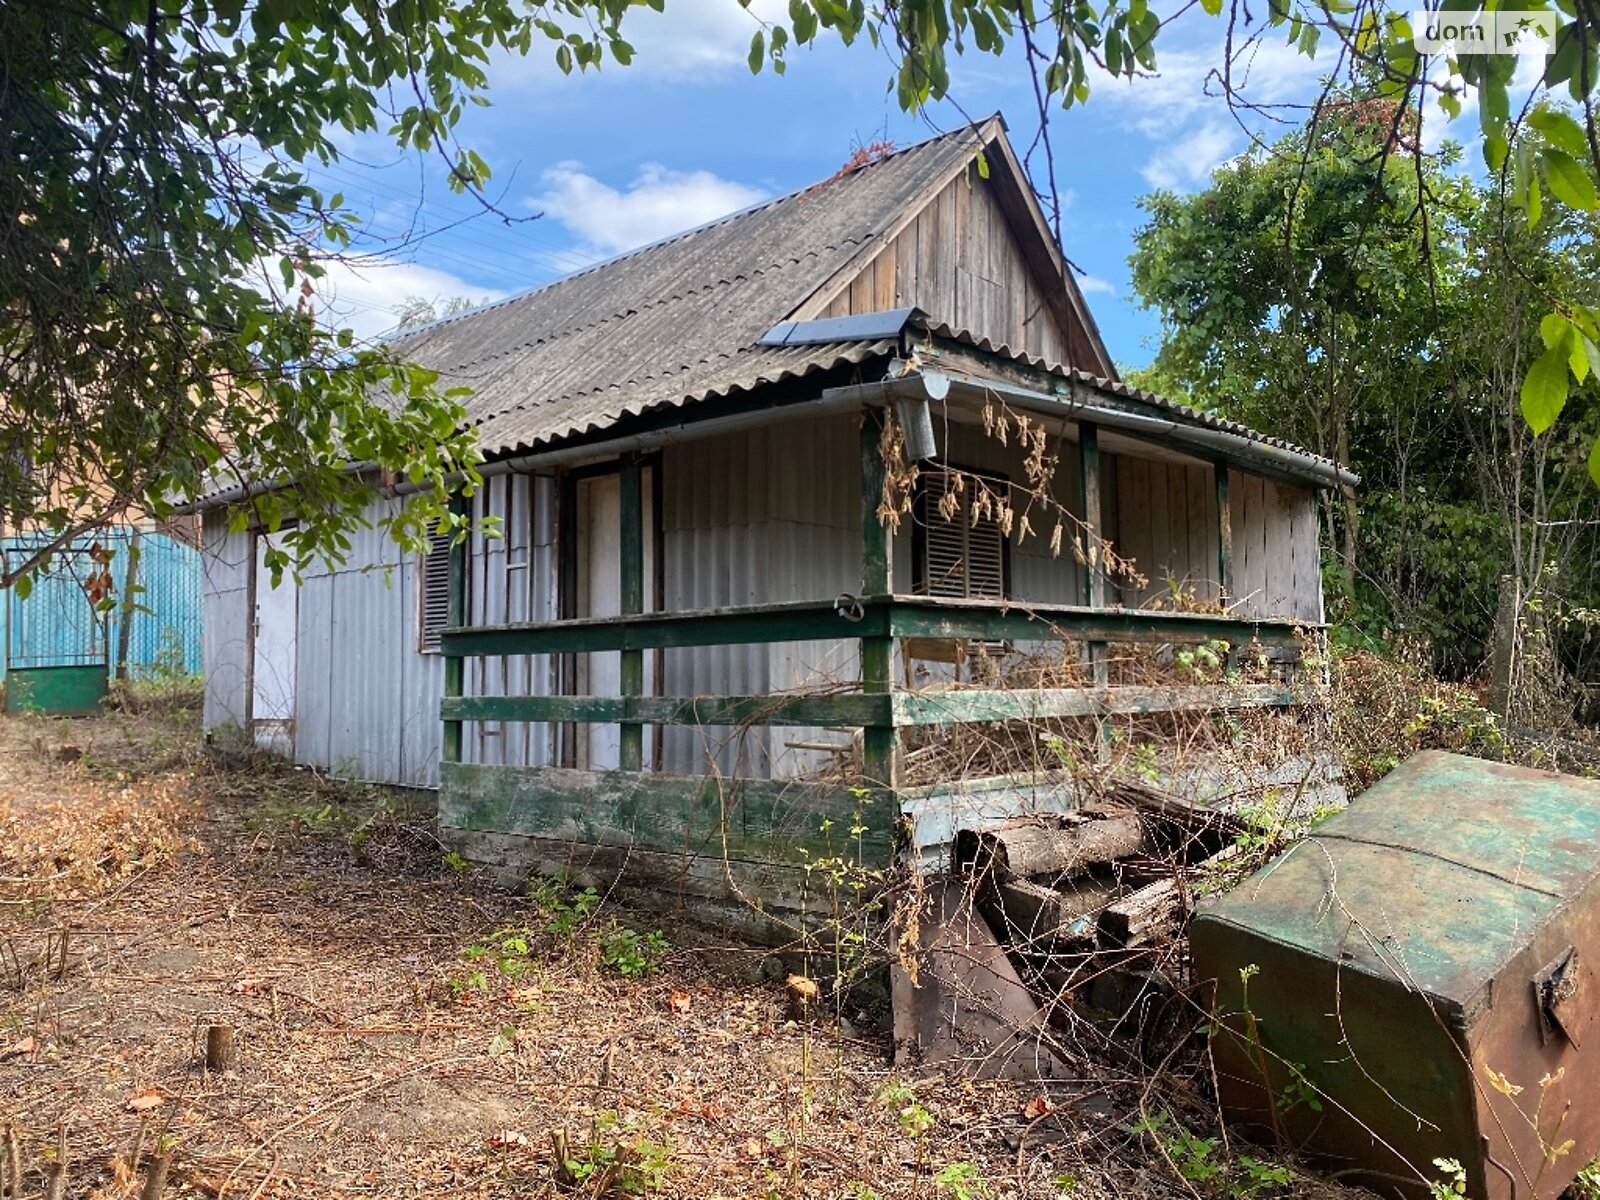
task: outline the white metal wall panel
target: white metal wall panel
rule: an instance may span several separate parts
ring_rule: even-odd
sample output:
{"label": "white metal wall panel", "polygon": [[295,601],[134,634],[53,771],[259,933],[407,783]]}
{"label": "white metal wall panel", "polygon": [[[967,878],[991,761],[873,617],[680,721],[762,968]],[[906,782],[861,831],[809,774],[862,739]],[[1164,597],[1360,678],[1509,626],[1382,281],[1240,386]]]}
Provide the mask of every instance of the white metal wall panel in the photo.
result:
{"label": "white metal wall panel", "polygon": [[[671,446],[664,451],[662,516],[664,609],[674,611],[796,600],[826,600],[860,587],[856,425],[850,416],[782,423],[769,429]],[[833,643],[780,643],[768,645],[669,650],[664,656],[662,692],[668,695],[760,694],[814,684],[822,677],[850,680],[858,675],[854,643],[845,650]],[[829,739],[848,743],[850,735],[803,729],[748,730],[679,728],[667,731],[663,743],[663,770],[694,773],[705,769],[709,758],[722,771],[762,776],[791,774],[819,756],[797,754],[787,743]]]}
{"label": "white metal wall panel", "polygon": [[249,534],[228,532],[225,513],[212,512],[205,515],[202,525],[203,596],[202,601],[202,645],[205,682],[202,722],[207,731],[228,725],[243,726],[247,718],[247,691],[250,644],[249,580],[251,545]]}
{"label": "white metal wall panel", "polygon": [[[556,491],[553,477],[514,474],[489,477],[473,498],[474,525],[468,544],[467,623],[477,625],[555,619],[556,555]],[[552,728],[546,723],[514,722],[465,722],[463,730],[463,758],[469,762],[511,765],[550,765],[553,761]],[[519,655],[467,659],[464,684],[465,695],[550,695],[553,676],[551,655]],[[497,523],[497,536],[485,536],[486,517]],[[429,772],[437,776],[437,752]]]}

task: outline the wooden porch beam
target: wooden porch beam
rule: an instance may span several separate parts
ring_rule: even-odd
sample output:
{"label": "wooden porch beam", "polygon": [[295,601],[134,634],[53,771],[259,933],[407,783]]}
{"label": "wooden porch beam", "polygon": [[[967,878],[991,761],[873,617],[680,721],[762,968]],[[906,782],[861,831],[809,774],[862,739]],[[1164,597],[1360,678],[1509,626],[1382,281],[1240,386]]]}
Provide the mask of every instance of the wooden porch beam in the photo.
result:
{"label": "wooden porch beam", "polygon": [[1295,647],[1299,632],[1319,629],[1317,622],[1115,608],[1097,611],[1077,606],[1003,604],[924,597],[879,595],[862,597],[860,621],[840,614],[831,601],[806,601],[710,610],[461,628],[444,632],[443,651],[452,656],[564,653],[861,638],[888,639],[905,637],[1042,640],[1055,637],[1109,642],[1196,644],[1219,639],[1238,645],[1256,641],[1272,647]]}
{"label": "wooden porch beam", "polygon": [[[863,409],[860,439],[860,524],[862,540],[862,596],[889,595],[893,590],[892,539],[879,514],[887,474],[881,444],[886,417],[884,411],[870,407]],[[882,792],[892,793],[899,783],[898,735],[890,718],[863,725],[863,775],[868,785]],[[880,695],[887,699],[893,688],[894,637],[889,629],[880,634],[863,629],[860,634],[861,681],[863,693]]]}
{"label": "wooden porch beam", "polygon": [[[624,616],[641,615],[644,610],[644,533],[641,465],[638,454],[623,455],[620,472],[620,608]],[[642,768],[643,746],[643,726],[636,721],[625,721],[620,728],[619,765],[622,770],[637,771]],[[631,647],[621,650],[620,679],[623,696],[636,697],[643,693],[643,649]]]}
{"label": "wooden porch beam", "polygon": [[1172,712],[1222,711],[1299,704],[1302,698],[1292,688],[1274,683],[1227,686],[1126,687],[1106,689],[962,689],[860,693],[686,697],[616,696],[496,696],[447,698],[442,706],[446,720],[471,720],[729,726],[821,726],[895,729],[922,726]]}

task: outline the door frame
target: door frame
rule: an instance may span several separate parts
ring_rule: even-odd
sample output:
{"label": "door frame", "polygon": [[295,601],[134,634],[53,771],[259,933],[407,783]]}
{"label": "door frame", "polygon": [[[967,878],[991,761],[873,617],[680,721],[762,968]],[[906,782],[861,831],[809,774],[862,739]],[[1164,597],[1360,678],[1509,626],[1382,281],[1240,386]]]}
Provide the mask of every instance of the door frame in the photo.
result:
{"label": "door frame", "polygon": [[[584,480],[622,473],[622,459],[618,457],[561,470],[557,480],[557,611],[561,620],[577,620],[579,540],[578,533],[578,489]],[[646,583],[648,605],[659,613],[664,602],[663,455],[658,451],[639,456],[640,469],[649,473],[652,517],[645,533],[650,540],[652,569]],[[557,760],[562,767],[575,768],[577,759],[577,724],[570,721],[557,726]],[[557,657],[557,694],[577,695],[577,654],[569,652]],[[662,683],[664,653],[654,654],[652,690],[659,695]],[[657,734],[646,770],[660,770],[663,738]]]}
{"label": "door frame", "polygon": [[[245,717],[247,731],[253,743],[256,730],[256,690],[255,685],[258,631],[257,606],[259,587],[260,541],[296,528],[296,521],[285,522],[276,532],[257,526],[249,528],[249,561],[247,595],[248,632],[245,681]],[[280,586],[288,586],[294,588],[295,632],[295,676],[291,711],[291,715],[287,722],[290,752],[292,757],[295,742],[293,708],[299,706],[298,669],[299,663],[298,644],[299,584],[291,582]]]}

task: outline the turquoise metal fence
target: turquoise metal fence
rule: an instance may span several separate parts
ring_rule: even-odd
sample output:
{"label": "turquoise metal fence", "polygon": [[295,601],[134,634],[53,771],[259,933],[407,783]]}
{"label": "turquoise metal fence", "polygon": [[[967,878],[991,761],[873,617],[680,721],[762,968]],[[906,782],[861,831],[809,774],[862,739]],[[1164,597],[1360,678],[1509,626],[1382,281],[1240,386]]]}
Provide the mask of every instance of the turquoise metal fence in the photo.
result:
{"label": "turquoise metal fence", "polygon": [[[53,558],[49,568],[35,576],[30,594],[25,599],[13,592],[0,607],[0,670],[100,664],[115,673],[123,652],[129,675],[198,673],[201,669],[202,570],[199,551],[165,534],[118,525],[83,536]],[[0,539],[0,550],[12,564],[46,542],[43,535],[22,534]],[[93,578],[103,568],[111,577],[110,597],[116,602],[108,611],[95,612]]]}

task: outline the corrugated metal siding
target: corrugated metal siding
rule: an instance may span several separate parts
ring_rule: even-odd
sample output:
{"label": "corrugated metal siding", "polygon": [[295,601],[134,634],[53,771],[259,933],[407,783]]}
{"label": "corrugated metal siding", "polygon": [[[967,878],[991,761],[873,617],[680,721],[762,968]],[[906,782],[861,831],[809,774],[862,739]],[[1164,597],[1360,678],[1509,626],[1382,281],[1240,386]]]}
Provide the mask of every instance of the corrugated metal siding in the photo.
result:
{"label": "corrugated metal siding", "polygon": [[[114,669],[123,620],[128,622],[127,667],[134,677],[159,670],[175,674],[199,672],[202,659],[202,558],[196,549],[162,533],[118,525],[82,535],[58,554],[47,569],[35,573],[28,598],[9,591],[0,605],[0,679],[9,663],[22,668],[104,662]],[[95,613],[83,585],[100,568],[89,553],[97,545],[111,554],[112,598],[136,605],[128,612]],[[47,534],[22,534],[0,539],[0,550],[15,564],[51,540]],[[128,592],[135,543],[140,551],[134,582],[139,591]]]}
{"label": "corrugated metal siding", "polygon": [[[663,606],[668,611],[742,604],[828,599],[860,587],[858,451],[855,422],[847,415],[788,423],[766,430],[671,446],[663,452]],[[664,657],[662,691],[667,695],[759,694],[796,688],[826,678],[852,681],[859,673],[855,644],[797,642],[767,645],[668,650]],[[789,742],[849,741],[849,734],[799,728],[771,730],[671,729],[664,734],[663,769],[677,774],[705,771],[708,757],[723,771],[760,776],[791,774],[828,755],[792,750]]]}
{"label": "corrugated metal siding", "polygon": [[[474,528],[469,544],[468,623],[475,625],[555,620],[557,575],[555,552],[557,497],[553,477],[512,474],[488,478],[474,497]],[[463,731],[463,759],[468,762],[515,765],[550,765],[554,760],[553,732],[548,723],[466,722]],[[464,685],[465,695],[547,695],[552,693],[555,666],[550,655],[520,655],[468,660]],[[498,523],[498,537],[485,537],[486,517]]]}
{"label": "corrugated metal siding", "polygon": [[[416,565],[379,529],[351,530],[351,552],[345,564],[335,569],[316,563],[304,573],[298,602],[294,746],[296,761],[346,778],[413,786],[435,786],[442,729],[437,712],[442,691],[442,658],[417,651]],[[225,513],[209,512],[204,519],[205,697],[205,728],[245,724],[251,647],[250,579],[255,548],[252,534],[227,532]],[[390,514],[400,501],[380,501],[365,514],[375,522]]]}

